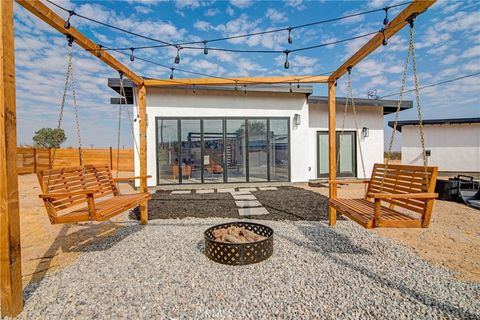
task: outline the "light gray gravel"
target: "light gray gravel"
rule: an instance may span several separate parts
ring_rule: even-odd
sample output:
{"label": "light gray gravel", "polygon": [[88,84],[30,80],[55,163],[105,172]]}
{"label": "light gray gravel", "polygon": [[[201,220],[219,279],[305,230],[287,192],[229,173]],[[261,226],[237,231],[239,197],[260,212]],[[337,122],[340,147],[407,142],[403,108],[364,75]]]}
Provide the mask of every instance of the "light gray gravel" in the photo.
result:
{"label": "light gray gravel", "polygon": [[273,257],[259,264],[233,267],[219,264],[209,260],[202,254],[204,230],[214,224],[232,221],[223,219],[189,219],[179,220],[154,220],[144,228],[133,222],[114,236],[95,244],[72,265],[45,278],[36,286],[26,288],[26,308],[19,318],[26,319],[269,319],[275,318],[290,319],[367,319],[480,319],[480,285],[458,281],[448,270],[430,265],[419,258],[413,251],[394,242],[367,231],[348,221],[340,221],[334,229],[320,222],[291,222],[265,221],[275,232],[275,245]]}

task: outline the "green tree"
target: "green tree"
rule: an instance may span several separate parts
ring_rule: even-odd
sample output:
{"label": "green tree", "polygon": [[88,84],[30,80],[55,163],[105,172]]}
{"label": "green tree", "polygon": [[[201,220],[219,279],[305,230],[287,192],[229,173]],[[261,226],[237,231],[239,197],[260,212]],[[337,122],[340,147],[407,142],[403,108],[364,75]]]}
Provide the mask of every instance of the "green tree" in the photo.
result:
{"label": "green tree", "polygon": [[33,139],[35,147],[46,148],[59,148],[61,144],[67,140],[65,133],[63,129],[51,128],[43,128],[35,132]]}

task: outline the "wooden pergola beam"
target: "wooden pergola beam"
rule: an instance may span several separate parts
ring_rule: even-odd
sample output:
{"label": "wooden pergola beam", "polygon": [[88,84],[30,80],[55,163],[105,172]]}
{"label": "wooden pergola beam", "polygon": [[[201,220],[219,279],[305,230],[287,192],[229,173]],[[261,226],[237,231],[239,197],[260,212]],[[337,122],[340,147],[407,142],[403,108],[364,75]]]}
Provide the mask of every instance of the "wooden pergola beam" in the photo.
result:
{"label": "wooden pergola beam", "polygon": [[279,84],[281,83],[286,84],[293,83],[291,84],[306,83],[327,83],[329,78],[328,76],[278,76],[274,77],[248,77],[231,79],[223,78],[182,78],[170,80],[170,79],[149,79],[144,80],[145,86],[150,87],[173,86],[198,85],[241,85],[264,84]]}
{"label": "wooden pergola beam", "polygon": [[20,313],[23,308],[21,261],[20,230],[19,203],[18,182],[16,160],[17,147],[16,142],[16,97],[15,84],[13,0],[0,0],[0,7],[0,285],[1,317],[8,316],[12,317]]}
{"label": "wooden pergola beam", "polygon": [[[437,1],[435,0],[415,0],[395,17],[385,28],[384,34],[387,39],[393,36],[408,24],[407,19],[414,14],[421,14]],[[348,67],[353,67],[382,45],[383,35],[380,31],[353,55],[334,72],[330,75],[330,80],[336,80],[346,73]]]}
{"label": "wooden pergola beam", "polygon": [[116,59],[106,51],[101,51],[101,55],[97,56],[98,51],[99,53],[100,47],[72,26],[68,29],[63,28],[65,20],[38,0],[16,0],[17,3],[61,33],[66,35],[69,34],[75,39],[75,43],[101,60],[112,68],[122,73],[136,84],[139,85],[143,83],[143,79],[128,68]]}

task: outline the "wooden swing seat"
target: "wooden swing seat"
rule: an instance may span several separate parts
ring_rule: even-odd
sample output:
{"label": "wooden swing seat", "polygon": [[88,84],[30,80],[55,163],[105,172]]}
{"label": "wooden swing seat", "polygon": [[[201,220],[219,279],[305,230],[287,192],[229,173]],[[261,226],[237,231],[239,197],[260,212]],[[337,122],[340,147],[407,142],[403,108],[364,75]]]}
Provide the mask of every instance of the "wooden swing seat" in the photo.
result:
{"label": "wooden swing seat", "polygon": [[[368,183],[366,197],[361,199],[333,198],[329,199],[329,206],[359,224],[368,229],[379,227],[408,228],[425,228],[429,226],[434,200],[439,195],[434,192],[438,171],[438,167],[429,167],[406,165],[389,164],[388,168],[383,164],[375,164],[370,180],[349,181],[341,180],[329,182],[333,184]],[[334,225],[336,221],[336,214],[330,212],[330,225]],[[399,206],[400,210],[394,209]]]}
{"label": "wooden swing seat", "polygon": [[87,165],[84,167],[80,166],[55,169],[38,170],[37,176],[43,192],[39,197],[42,198],[49,217],[52,224],[70,223],[92,221],[104,221],[139,205],[144,204],[151,198],[150,192],[144,192],[132,194],[120,194],[116,182],[151,177],[149,176],[118,178],[113,178],[109,166],[99,166]]}

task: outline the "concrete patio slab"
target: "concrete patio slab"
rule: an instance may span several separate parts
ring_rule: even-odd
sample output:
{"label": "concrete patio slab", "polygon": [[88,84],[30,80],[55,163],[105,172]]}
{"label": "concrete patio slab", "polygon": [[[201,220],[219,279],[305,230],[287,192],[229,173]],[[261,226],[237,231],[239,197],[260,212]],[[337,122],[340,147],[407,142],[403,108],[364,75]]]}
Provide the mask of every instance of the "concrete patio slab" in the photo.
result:
{"label": "concrete patio slab", "polygon": [[189,190],[174,190],[170,193],[173,195],[184,194],[189,194],[192,192]]}
{"label": "concrete patio slab", "polygon": [[217,189],[217,193],[229,193],[236,192],[235,189],[231,188],[226,188],[224,189]]}
{"label": "concrete patio slab", "polygon": [[235,195],[233,196],[234,200],[257,200],[255,196],[250,194],[246,194],[248,195]]}
{"label": "concrete patio slab", "polygon": [[214,189],[200,189],[195,191],[197,192],[195,193],[200,194],[205,194],[214,193]]}
{"label": "concrete patio slab", "polygon": [[249,188],[239,188],[238,190],[239,192],[248,191],[248,192],[257,191],[257,188],[255,187],[251,187]]}
{"label": "concrete patio slab", "polygon": [[242,208],[247,208],[260,207],[263,205],[258,201],[254,200],[250,201],[241,200],[239,201],[235,201],[237,207]]}
{"label": "concrete patio slab", "polygon": [[251,192],[249,191],[234,191],[236,192],[231,192],[232,196],[237,195],[251,195]]}
{"label": "concrete patio slab", "polygon": [[262,191],[276,191],[279,189],[276,187],[259,187],[259,190]]}
{"label": "concrete patio slab", "polygon": [[266,215],[270,213],[263,207],[258,207],[256,208],[239,208],[238,211],[240,216],[245,216],[262,215]]}

